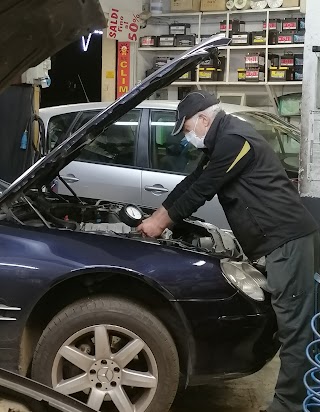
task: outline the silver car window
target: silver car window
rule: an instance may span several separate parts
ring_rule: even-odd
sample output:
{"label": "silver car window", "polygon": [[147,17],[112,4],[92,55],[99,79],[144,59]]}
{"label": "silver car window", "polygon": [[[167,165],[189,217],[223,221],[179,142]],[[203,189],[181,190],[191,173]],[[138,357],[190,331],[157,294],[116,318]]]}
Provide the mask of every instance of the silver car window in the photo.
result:
{"label": "silver car window", "polygon": [[172,130],[175,123],[176,113],[175,111],[163,110],[151,110],[151,161],[152,169],[155,170],[164,171],[182,174],[188,174],[194,170],[197,166],[203,152],[197,150],[184,139],[183,133],[181,133],[176,136],[171,135]]}
{"label": "silver car window", "polygon": [[54,116],[50,118],[48,125],[48,130],[47,135],[50,147],[50,149],[53,149],[58,140],[65,137],[64,135],[67,131],[74,119],[75,119],[77,112],[69,112],[71,113],[66,113]]}
{"label": "silver car window", "polygon": [[[125,114],[119,121],[118,121],[105,130],[89,145],[82,150],[77,160],[86,162],[104,164],[110,164],[128,166],[134,166],[138,128],[140,119],[141,110],[135,109]],[[81,127],[85,123],[97,113],[92,111],[90,112],[85,112],[81,118],[81,125],[77,124],[77,128]]]}
{"label": "silver car window", "polygon": [[299,167],[300,139],[300,132],[296,127],[292,126],[278,117],[271,114],[259,112],[241,112],[237,113],[232,113],[240,119],[248,122],[265,138],[279,157],[285,170],[290,174],[298,173]]}

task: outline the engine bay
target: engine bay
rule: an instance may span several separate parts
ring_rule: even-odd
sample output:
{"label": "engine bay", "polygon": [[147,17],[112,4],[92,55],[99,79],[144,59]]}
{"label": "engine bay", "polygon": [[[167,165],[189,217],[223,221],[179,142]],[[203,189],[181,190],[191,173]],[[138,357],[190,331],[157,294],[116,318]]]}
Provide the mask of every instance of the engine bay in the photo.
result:
{"label": "engine bay", "polygon": [[156,239],[143,237],[136,229],[140,222],[152,214],[152,210],[131,205],[125,205],[101,200],[95,203],[89,200],[83,200],[76,197],[67,199],[57,194],[40,191],[30,191],[28,196],[24,196],[13,206],[0,216],[0,220],[14,221],[26,226],[35,227],[46,227],[50,229],[59,229],[104,235],[130,238],[136,240],[167,245],[233,259],[241,259],[243,255],[240,245],[230,232],[219,229],[213,225],[192,218],[186,219],[163,232],[162,236]]}

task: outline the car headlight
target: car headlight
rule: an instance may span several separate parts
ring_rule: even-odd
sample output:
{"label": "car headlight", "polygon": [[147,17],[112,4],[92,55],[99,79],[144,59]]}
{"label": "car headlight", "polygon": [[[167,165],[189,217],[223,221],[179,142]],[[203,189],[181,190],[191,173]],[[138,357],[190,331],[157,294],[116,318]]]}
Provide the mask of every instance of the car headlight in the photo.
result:
{"label": "car headlight", "polygon": [[265,301],[265,296],[263,290],[267,290],[267,281],[264,275],[251,265],[245,262],[239,262],[226,259],[221,260],[221,265],[222,271],[227,280],[238,289],[251,298],[257,301]]}

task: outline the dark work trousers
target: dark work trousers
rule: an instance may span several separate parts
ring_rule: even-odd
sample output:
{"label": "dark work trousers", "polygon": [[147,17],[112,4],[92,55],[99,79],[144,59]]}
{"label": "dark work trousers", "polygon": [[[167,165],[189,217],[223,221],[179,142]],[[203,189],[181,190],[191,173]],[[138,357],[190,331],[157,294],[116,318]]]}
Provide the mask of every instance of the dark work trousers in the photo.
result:
{"label": "dark work trousers", "polygon": [[304,375],[311,367],[306,357],[305,350],[307,346],[313,339],[310,323],[315,310],[314,305],[314,295],[315,285],[314,274],[319,271],[320,235],[318,231],[307,236],[289,242],[277,249],[267,256],[266,263],[269,290],[272,295],[272,304],[277,317],[279,338],[282,345],[280,353],[281,366],[272,404],[268,407],[268,412],[301,412],[303,402],[306,396],[306,392],[303,382]]}

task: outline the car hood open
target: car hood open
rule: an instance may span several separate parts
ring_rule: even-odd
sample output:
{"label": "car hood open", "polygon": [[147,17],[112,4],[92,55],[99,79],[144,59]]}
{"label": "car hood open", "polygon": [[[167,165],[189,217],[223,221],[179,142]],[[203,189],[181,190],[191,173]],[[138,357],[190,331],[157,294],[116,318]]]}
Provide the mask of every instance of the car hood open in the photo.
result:
{"label": "car hood open", "polygon": [[0,69],[0,92],[12,83],[20,83],[20,75],[31,67],[34,67],[72,42],[96,29],[102,29],[106,27],[106,21],[99,0],[70,0],[66,1],[46,0],[23,1],[19,0],[0,0],[0,24],[1,28],[0,49],[1,64]]}
{"label": "car hood open", "polygon": [[57,147],[45,157],[41,159],[10,185],[8,189],[3,192],[0,202],[0,207],[8,206],[29,189],[34,188],[40,189],[42,186],[47,185],[55,178],[64,167],[76,158],[84,147],[89,144],[104,130],[115,122],[127,112],[131,110],[156,91],[161,88],[166,87],[185,73],[195,68],[199,63],[212,57],[218,52],[217,46],[227,46],[231,40],[221,35],[216,35],[192,48],[151,75],[137,85],[129,92],[120,98],[103,111],[96,116]]}

